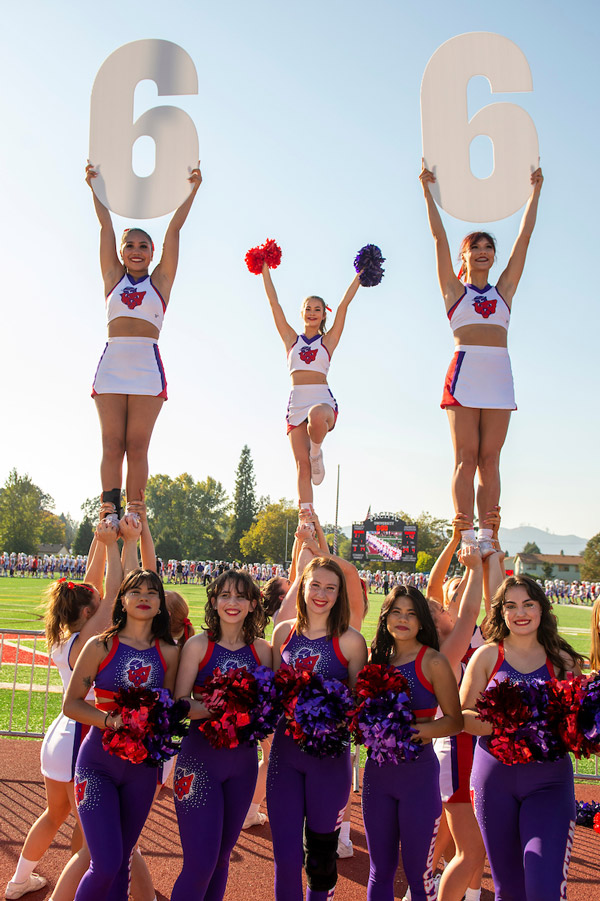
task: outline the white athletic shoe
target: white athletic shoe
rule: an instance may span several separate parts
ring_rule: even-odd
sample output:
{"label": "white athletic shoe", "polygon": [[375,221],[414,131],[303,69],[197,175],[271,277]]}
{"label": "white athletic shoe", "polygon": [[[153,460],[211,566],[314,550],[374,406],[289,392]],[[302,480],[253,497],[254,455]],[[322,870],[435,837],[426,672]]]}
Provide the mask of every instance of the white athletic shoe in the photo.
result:
{"label": "white athletic shoe", "polygon": [[410,887],[408,887],[406,892],[402,900],[403,901],[411,901],[411,894]]}
{"label": "white athletic shoe", "polygon": [[119,519],[117,513],[112,513],[105,515],[104,520],[113,524],[116,529],[120,528],[119,527]]}
{"label": "white athletic shoe", "polygon": [[5,895],[5,899],[18,899],[27,893],[37,891],[43,888],[47,884],[47,880],[42,876],[36,873],[31,873],[26,881],[18,883],[11,880],[7,885]]}
{"label": "white athletic shoe", "polygon": [[325,477],[325,472],[322,449],[316,457],[310,456],[311,480],[314,485],[320,485]]}
{"label": "white athletic shoe", "polygon": [[[436,899],[438,894],[439,889],[439,885],[441,878],[442,873],[439,873],[434,876],[435,892]],[[410,887],[408,887],[406,892],[402,900],[403,901],[411,901],[411,894]]]}
{"label": "white athletic shoe", "polygon": [[352,841],[350,840],[346,843],[339,839],[337,849],[337,857],[340,859],[353,857],[354,854]]}
{"label": "white athletic shoe", "polygon": [[464,532],[461,541],[461,548],[467,548],[465,547],[474,548],[478,547],[478,543],[476,539],[464,536]]}
{"label": "white athletic shoe", "polygon": [[267,815],[257,810],[257,813],[247,816],[243,824],[242,829],[248,829],[254,826],[263,826],[267,820]]}
{"label": "white athletic shoe", "polygon": [[486,559],[489,556],[494,553],[496,549],[493,540],[488,538],[477,538],[477,545],[481,553],[482,559]]}

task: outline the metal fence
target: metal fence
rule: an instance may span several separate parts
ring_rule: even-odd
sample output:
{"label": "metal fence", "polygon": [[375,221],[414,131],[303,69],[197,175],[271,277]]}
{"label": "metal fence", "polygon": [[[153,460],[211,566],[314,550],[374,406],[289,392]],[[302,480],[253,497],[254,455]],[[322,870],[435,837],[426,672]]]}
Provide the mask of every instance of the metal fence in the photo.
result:
{"label": "metal fence", "polygon": [[[56,716],[60,703],[58,696],[62,694],[62,686],[56,678],[57,670],[51,663],[43,631],[0,629],[0,736],[39,738],[44,736],[47,724]],[[574,761],[576,778],[583,780],[600,780],[599,758],[595,756],[588,760]],[[353,788],[355,792],[359,791],[359,753],[355,753],[353,770]],[[52,702],[55,697],[58,703]]]}

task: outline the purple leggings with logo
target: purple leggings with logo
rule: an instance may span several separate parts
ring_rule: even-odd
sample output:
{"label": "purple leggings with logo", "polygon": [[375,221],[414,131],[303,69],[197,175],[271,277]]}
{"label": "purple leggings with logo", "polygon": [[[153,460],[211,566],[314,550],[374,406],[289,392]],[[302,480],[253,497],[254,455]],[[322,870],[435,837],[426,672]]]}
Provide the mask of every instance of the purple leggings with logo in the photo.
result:
{"label": "purple leggings with logo", "polygon": [[416,760],[379,766],[369,758],[365,765],[362,802],[365,831],[370,857],[370,870],[367,894],[368,901],[394,901],[394,881],[399,859],[399,846],[401,846],[403,867],[409,884],[413,901],[435,900],[436,894],[432,872],[433,852],[442,811],[439,783],[439,765],[431,744],[427,744]]}
{"label": "purple leggings with logo", "polygon": [[152,805],[157,782],[157,769],[124,760],[103,750],[101,743],[102,730],[92,728],[82,743],[76,766],[74,788],[78,811],[91,858],[90,867],[81,880],[75,896],[76,901],[127,901],[128,893],[130,858]]}
{"label": "purple leggings with logo", "polygon": [[509,766],[499,761],[487,750],[485,740],[480,739],[475,750],[471,780],[474,812],[479,824],[491,868],[496,894],[496,901],[559,901],[566,898],[567,875],[575,826],[575,805],[572,763],[568,756],[556,761],[527,763]]}
{"label": "purple leggings with logo", "polygon": [[[267,779],[267,802],[272,835],[275,866],[275,901],[302,901],[303,835],[304,823],[315,833],[328,834],[339,828],[349,796],[351,783],[351,765],[349,748],[338,758],[317,758],[302,751],[292,739],[284,734],[284,725],[280,722],[272,744]],[[315,891],[307,888],[306,901],[330,901],[335,891]]]}
{"label": "purple leggings with logo", "polygon": [[172,901],[220,901],[225,893],[230,855],[239,835],[255,789],[258,766],[257,746],[240,746],[231,750],[213,748],[197,728],[193,728],[184,740],[176,764],[173,783],[176,810],[184,859],[182,871],[176,881],[171,897]]}

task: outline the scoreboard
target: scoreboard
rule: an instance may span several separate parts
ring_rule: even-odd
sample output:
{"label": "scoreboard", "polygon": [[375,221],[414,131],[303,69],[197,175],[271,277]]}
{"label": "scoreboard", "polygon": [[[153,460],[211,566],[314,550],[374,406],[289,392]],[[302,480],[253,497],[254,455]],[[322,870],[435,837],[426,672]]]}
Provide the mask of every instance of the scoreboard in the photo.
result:
{"label": "scoreboard", "polygon": [[388,514],[382,514],[366,520],[361,523],[354,523],[352,529],[352,559],[359,561],[381,560],[390,562],[415,563],[417,558],[417,525],[408,525],[401,519],[396,516]]}

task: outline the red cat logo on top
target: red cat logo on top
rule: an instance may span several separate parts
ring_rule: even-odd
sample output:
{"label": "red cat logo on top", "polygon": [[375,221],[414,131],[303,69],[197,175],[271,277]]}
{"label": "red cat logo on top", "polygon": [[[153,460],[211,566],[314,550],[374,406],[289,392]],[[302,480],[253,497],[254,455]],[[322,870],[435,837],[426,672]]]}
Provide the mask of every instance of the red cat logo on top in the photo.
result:
{"label": "red cat logo on top", "polygon": [[121,293],[121,301],[131,310],[140,305],[145,297],[146,291],[138,292],[135,287],[126,286]]}
{"label": "red cat logo on top", "polygon": [[177,777],[174,781],[174,794],[180,802],[184,797],[187,797],[190,793],[195,775],[194,773],[183,773],[182,775]]}
{"label": "red cat logo on top", "polygon": [[296,658],[295,665],[298,669],[307,670],[308,672],[312,672],[317,664],[320,658],[320,654],[304,657],[301,659]]}
{"label": "red cat logo on top", "polygon": [[299,355],[300,359],[306,364],[312,363],[316,358],[318,350],[317,348],[312,348],[305,346],[300,350]]}
{"label": "red cat logo on top", "polygon": [[143,685],[147,682],[151,672],[151,666],[149,665],[144,666],[140,661],[131,661],[129,670],[128,670],[127,675],[129,680],[135,687],[139,687]]}
{"label": "red cat logo on top", "polygon": [[489,299],[484,296],[479,296],[474,299],[473,306],[476,313],[487,319],[488,317],[496,312],[496,307],[497,303],[496,299]]}
{"label": "red cat logo on top", "polygon": [[84,800],[85,796],[85,792],[87,784],[87,779],[75,783],[75,799],[77,806]]}

